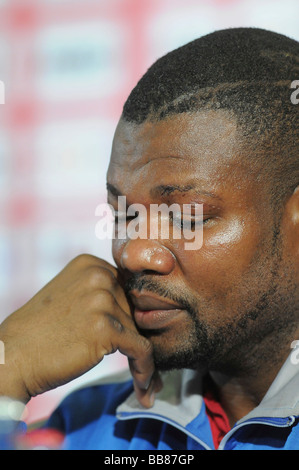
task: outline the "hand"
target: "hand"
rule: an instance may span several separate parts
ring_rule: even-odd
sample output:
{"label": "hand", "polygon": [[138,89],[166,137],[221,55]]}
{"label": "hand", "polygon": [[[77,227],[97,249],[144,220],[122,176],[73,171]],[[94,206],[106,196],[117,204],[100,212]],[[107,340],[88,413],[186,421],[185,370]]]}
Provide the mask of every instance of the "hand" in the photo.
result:
{"label": "hand", "polygon": [[26,304],[7,318],[0,326],[0,338],[5,344],[5,363],[0,370],[0,394],[12,396],[26,402],[32,397],[68,382],[84,373],[99,363],[105,355],[110,354],[118,350],[128,357],[137,398],[144,407],[152,406],[153,390],[161,385],[154,371],[151,343],[137,332],[125,294],[119,282],[117,269],[105,261],[90,255],[80,255],[69,263],[57,276],[42,289]]}

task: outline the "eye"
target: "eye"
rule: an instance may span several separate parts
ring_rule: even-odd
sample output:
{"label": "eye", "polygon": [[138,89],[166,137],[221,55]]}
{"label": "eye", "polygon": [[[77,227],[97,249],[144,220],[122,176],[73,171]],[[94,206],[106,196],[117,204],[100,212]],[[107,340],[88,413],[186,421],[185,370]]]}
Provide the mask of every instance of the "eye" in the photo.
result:
{"label": "eye", "polygon": [[204,215],[201,210],[199,211],[195,211],[191,204],[187,206],[189,206],[187,210],[179,211],[175,212],[171,215],[171,219],[174,225],[182,230],[194,230],[198,227],[200,227],[207,224],[213,217],[208,214]]}
{"label": "eye", "polygon": [[181,219],[181,223],[180,224],[182,229],[189,229],[193,230],[197,227],[199,227],[208,223],[208,222],[213,218],[208,216],[198,217],[186,216]]}
{"label": "eye", "polygon": [[139,214],[137,209],[133,215],[128,215],[126,212],[114,211],[114,219],[115,223],[125,223],[136,218]]}

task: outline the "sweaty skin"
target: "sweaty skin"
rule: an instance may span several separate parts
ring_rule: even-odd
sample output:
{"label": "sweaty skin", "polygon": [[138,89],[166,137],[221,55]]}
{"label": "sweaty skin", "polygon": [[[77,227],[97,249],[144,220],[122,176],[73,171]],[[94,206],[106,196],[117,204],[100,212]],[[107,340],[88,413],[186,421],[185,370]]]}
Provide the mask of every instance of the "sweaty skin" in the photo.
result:
{"label": "sweaty skin", "polygon": [[[261,175],[260,169],[242,140],[234,119],[223,111],[179,114],[159,122],[147,121],[141,126],[120,121],[115,137],[108,174],[109,203],[115,205],[118,195],[126,195],[127,204],[139,203],[149,207],[154,203],[204,204],[203,246],[200,250],[188,251],[184,249],[184,240],[118,240],[113,240],[113,253],[115,261],[128,285],[127,291],[136,307],[135,319],[138,329],[152,342],[156,366],[160,368],[207,366],[218,387],[232,424],[260,402],[290,351],[290,339],[297,337],[298,313],[298,240],[298,223],[293,216],[298,210],[298,192],[292,195],[278,224],[277,215],[271,206],[269,190]],[[155,315],[146,313],[150,307],[145,302],[140,312],[140,296],[146,297],[150,293],[175,303],[175,308]]]}
{"label": "sweaty skin", "polygon": [[116,207],[118,194],[126,196],[127,205],[140,203],[149,208],[152,203],[204,204],[203,247],[194,251],[184,250],[184,239],[113,239],[112,247],[116,268],[94,256],[82,255],[75,259],[31,300],[5,320],[0,327],[0,337],[5,343],[6,363],[0,370],[0,392],[27,401],[31,397],[69,381],[88,370],[117,349],[128,356],[138,398],[145,407],[153,404],[153,392],[162,387],[156,370],[176,367],[207,367],[218,387],[222,403],[232,423],[241,418],[261,400],[288,354],[291,342],[298,337],[299,191],[290,196],[278,225],[270,203],[269,193],[248,148],[242,144],[235,120],[222,111],[179,114],[159,122],[147,121],[139,126],[120,121],[116,130],[108,173],[108,202]]}

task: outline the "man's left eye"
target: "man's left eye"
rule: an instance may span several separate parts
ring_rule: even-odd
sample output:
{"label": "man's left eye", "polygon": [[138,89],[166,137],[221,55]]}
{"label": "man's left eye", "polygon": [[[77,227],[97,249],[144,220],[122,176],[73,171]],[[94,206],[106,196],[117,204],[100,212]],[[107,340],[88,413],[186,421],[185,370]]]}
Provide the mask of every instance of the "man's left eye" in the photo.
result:
{"label": "man's left eye", "polygon": [[193,229],[199,226],[204,225],[212,218],[210,217],[185,217],[181,219],[181,228],[189,228]]}

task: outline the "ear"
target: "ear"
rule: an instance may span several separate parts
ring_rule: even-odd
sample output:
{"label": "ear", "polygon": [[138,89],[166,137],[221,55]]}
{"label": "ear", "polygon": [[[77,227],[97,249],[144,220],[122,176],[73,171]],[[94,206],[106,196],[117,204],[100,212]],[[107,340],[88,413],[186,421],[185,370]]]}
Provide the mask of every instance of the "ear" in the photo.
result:
{"label": "ear", "polygon": [[285,243],[289,252],[289,255],[294,256],[299,260],[299,185],[298,185],[291,196],[286,205],[284,212],[282,224],[282,230],[284,238]]}

